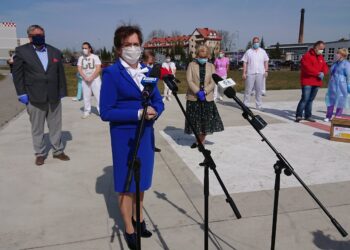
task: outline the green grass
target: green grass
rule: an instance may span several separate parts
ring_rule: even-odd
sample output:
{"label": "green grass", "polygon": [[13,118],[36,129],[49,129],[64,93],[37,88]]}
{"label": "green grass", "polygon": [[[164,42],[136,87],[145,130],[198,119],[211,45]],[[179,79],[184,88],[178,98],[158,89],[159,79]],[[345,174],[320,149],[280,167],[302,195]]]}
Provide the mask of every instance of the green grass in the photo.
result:
{"label": "green grass", "polygon": [[[275,71],[269,72],[269,75],[267,79],[267,89],[270,90],[298,89],[300,88],[300,72],[298,71],[280,70],[282,71]],[[67,82],[68,95],[72,96],[76,95],[76,90],[77,80],[75,75],[77,71],[77,67],[66,65],[65,67]],[[228,77],[232,78],[237,84],[235,88],[238,91],[244,91],[244,82],[242,79],[242,72],[236,70],[234,71],[230,71]],[[186,93],[187,88],[186,79],[186,71],[176,71],[176,77],[182,82],[178,85],[180,94]],[[163,88],[163,82],[159,81],[158,86],[162,94]],[[324,84],[328,82],[328,77],[325,78]],[[326,84],[323,85],[326,87]]]}
{"label": "green grass", "polygon": [[2,81],[5,77],[5,76],[0,74],[0,81]]}

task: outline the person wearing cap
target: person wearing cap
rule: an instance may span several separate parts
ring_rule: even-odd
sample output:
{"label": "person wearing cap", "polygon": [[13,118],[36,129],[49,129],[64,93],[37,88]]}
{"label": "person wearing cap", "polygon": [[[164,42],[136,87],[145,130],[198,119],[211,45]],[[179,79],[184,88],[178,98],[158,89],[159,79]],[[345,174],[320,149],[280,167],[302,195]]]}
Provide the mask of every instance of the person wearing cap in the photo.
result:
{"label": "person wearing cap", "polygon": [[327,111],[326,117],[324,120],[325,122],[329,122],[333,115],[334,108],[336,107],[335,117],[341,117],[344,108],[348,108],[350,105],[350,101],[348,97],[350,90],[350,62],[346,59],[348,55],[348,49],[342,48],[337,50],[336,56],[336,60],[332,66],[330,70],[331,74],[326,95],[326,99]]}

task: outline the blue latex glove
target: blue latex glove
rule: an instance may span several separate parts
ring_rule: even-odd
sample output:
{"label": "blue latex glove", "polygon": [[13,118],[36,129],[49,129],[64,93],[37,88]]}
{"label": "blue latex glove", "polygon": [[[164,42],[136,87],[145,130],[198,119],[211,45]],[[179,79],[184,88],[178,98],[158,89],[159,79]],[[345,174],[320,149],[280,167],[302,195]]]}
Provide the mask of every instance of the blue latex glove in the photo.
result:
{"label": "blue latex glove", "polygon": [[324,78],[324,73],[322,72],[321,71],[318,75],[318,76],[322,81]]}
{"label": "blue latex glove", "polygon": [[29,99],[27,94],[22,94],[24,95],[18,96],[18,100],[23,104],[27,105],[29,103]]}
{"label": "blue latex glove", "polygon": [[197,92],[197,96],[199,100],[203,102],[204,100],[205,102],[205,91],[203,90],[199,90],[201,91]]}

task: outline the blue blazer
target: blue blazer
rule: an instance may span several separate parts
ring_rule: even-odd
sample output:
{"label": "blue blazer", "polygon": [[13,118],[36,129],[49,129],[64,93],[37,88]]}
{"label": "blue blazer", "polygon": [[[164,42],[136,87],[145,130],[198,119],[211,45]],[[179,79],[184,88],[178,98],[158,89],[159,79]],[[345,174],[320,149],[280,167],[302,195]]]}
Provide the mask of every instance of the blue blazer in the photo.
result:
{"label": "blue blazer", "polygon": [[[142,104],[143,102],[143,98],[141,94],[141,91],[122,64],[118,58],[114,65],[112,65],[104,69],[102,75],[102,83],[100,95],[100,116],[103,121],[109,121],[112,126],[116,126],[122,128],[136,128],[138,124],[138,110],[143,108]],[[150,104],[156,111],[159,117],[164,109],[164,104],[158,88],[155,86],[150,98]],[[153,126],[154,121],[146,121],[145,126]]]}

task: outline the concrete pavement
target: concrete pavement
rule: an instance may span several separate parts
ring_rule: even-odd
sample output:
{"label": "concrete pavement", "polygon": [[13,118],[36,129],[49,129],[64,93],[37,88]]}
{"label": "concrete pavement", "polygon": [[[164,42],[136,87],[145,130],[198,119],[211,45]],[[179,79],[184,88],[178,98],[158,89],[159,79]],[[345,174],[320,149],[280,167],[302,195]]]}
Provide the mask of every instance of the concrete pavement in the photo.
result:
{"label": "concrete pavement", "polygon": [[0,70],[0,74],[6,75],[6,78],[1,81],[0,82],[0,127],[7,123],[10,120],[24,109],[23,106],[17,100],[15,89],[12,80],[11,76],[9,75],[9,71],[4,70]]}
{"label": "concrete pavement", "polygon": [[[43,167],[35,166],[32,148],[28,115],[23,112],[0,130],[0,249],[35,249],[60,250],[97,249],[127,249],[122,233],[122,227],[116,196],[113,191],[112,163],[108,125],[94,115],[85,120],[80,119],[82,103],[65,98],[63,102],[63,138],[66,145],[66,153],[72,158],[68,163],[53,159],[50,153]],[[209,249],[269,249],[271,233],[274,175],[270,161],[275,162],[274,157],[243,118],[231,100],[226,99],[217,105],[225,125],[225,131],[208,137],[209,145],[217,162],[217,170],[227,186],[243,217],[240,221],[235,218],[211,171],[210,224],[211,236]],[[184,118],[174,100],[166,103],[166,111],[156,124],[156,144],[163,151],[156,154],[156,163],[152,189],[146,193],[145,208],[146,220],[154,235],[151,239],[143,239],[143,249],[203,249],[203,200],[202,169],[196,166],[202,158],[198,151],[189,148],[192,138],[182,134]],[[350,144],[330,142],[324,131],[304,124],[295,124],[290,120],[300,94],[298,90],[286,91],[268,91],[265,101],[266,112],[260,113],[269,124],[263,131],[286,155],[302,178],[313,183],[310,187],[345,229],[350,230],[350,171],[349,154]],[[276,249],[290,250],[299,249],[350,249],[350,237],[342,238],[328,219],[299,184],[288,180],[293,178],[282,175]],[[315,104],[315,114],[321,118],[325,108],[321,105],[325,93],[322,89]],[[225,162],[232,163],[231,168]],[[252,161],[241,161],[248,158]]]}

